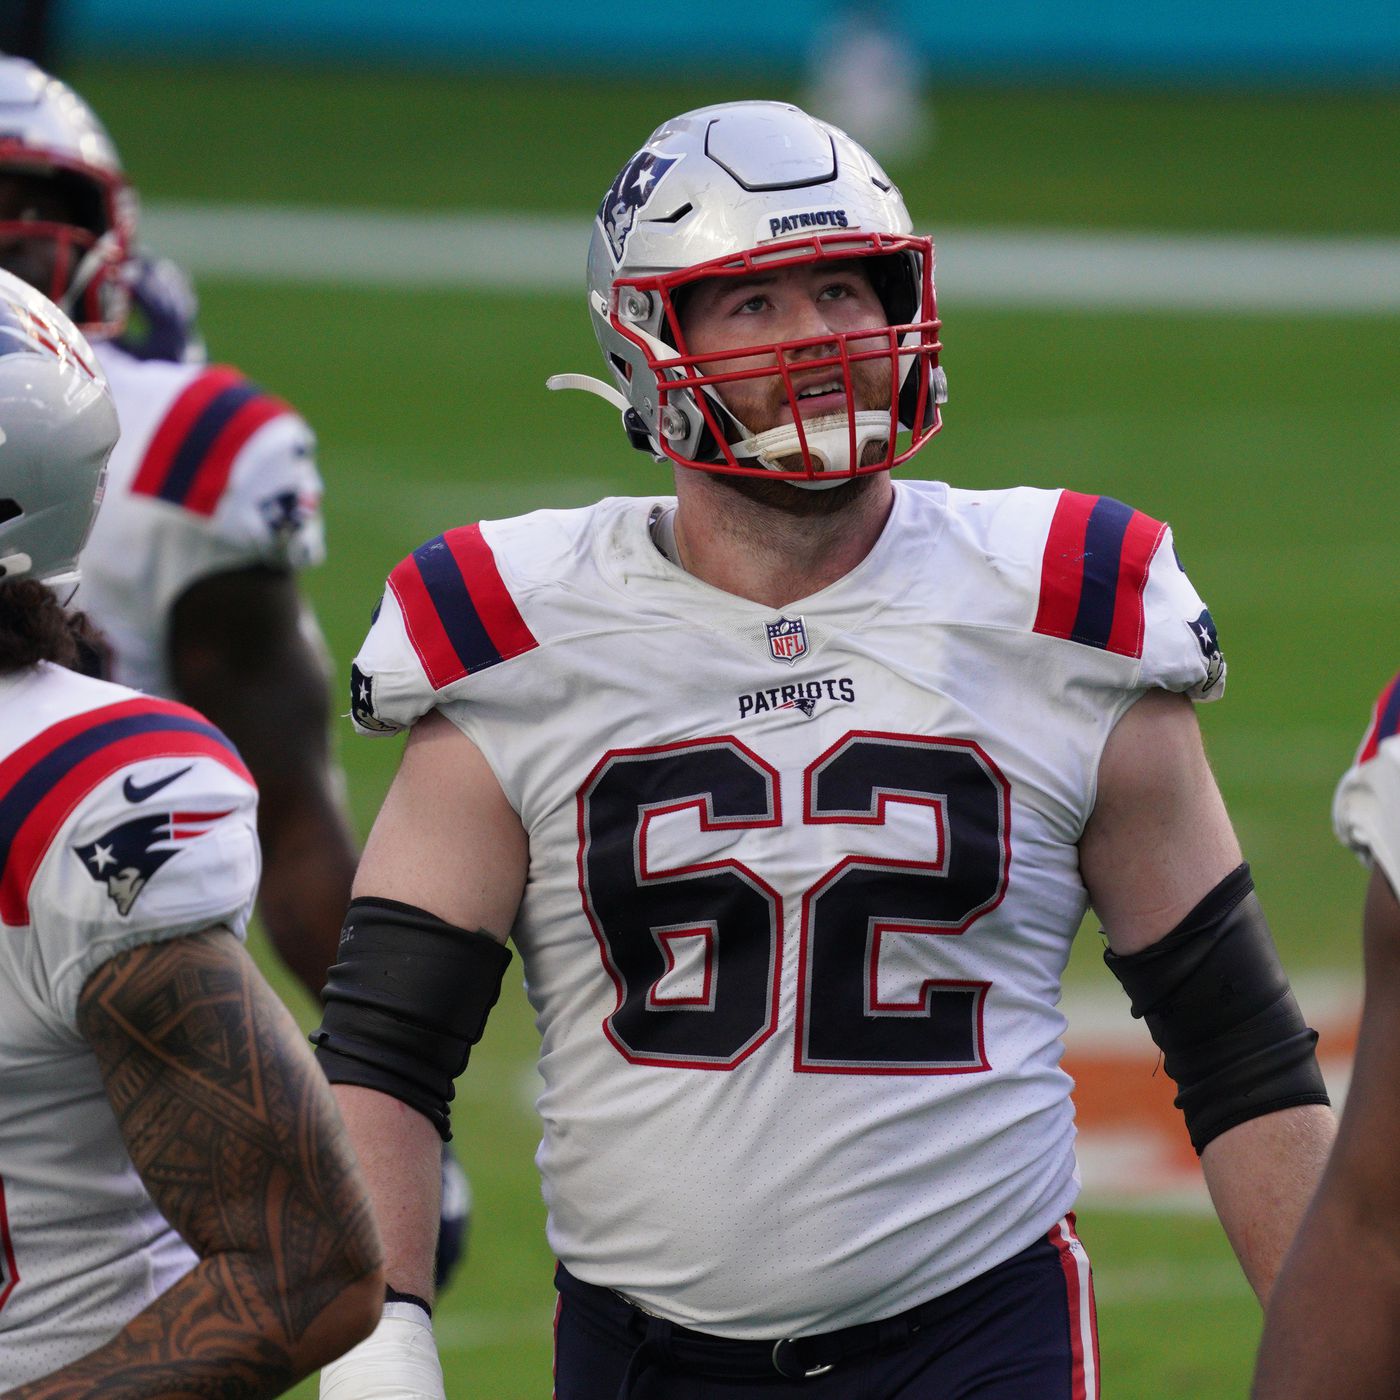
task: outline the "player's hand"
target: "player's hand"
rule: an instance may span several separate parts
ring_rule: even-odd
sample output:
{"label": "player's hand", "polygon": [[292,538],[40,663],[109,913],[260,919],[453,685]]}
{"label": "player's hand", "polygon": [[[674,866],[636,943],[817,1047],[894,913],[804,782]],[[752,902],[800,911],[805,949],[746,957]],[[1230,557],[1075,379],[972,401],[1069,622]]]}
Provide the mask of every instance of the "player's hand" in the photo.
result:
{"label": "player's hand", "polygon": [[444,1381],[430,1321],[421,1309],[411,1304],[389,1303],[376,1330],[370,1336],[321,1371],[319,1400],[446,1400]]}

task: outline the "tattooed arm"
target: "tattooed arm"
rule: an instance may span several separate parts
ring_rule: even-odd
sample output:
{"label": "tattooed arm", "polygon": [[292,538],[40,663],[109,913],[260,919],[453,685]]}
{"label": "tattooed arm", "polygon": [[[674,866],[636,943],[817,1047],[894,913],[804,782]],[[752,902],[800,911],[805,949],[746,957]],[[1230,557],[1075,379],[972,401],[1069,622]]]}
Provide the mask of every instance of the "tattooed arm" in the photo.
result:
{"label": "tattooed arm", "polygon": [[197,1266],[95,1352],[14,1392],[6,1400],[79,1400],[99,1393],[107,1400],[157,1396],[246,1400],[275,1396],[367,1335],[379,1319],[383,1296],[380,1248],[363,1183],[327,1086],[295,1024],[230,932],[216,928],[118,954],[94,973],[80,995],[79,1026],[98,1058],[110,1101],[134,1163],[155,1203],[200,1257]]}

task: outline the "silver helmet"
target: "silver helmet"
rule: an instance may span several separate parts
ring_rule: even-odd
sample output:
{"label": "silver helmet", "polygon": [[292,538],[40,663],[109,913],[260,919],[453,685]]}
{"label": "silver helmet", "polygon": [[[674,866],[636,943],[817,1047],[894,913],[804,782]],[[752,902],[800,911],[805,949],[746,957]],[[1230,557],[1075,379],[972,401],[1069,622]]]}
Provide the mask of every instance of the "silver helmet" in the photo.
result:
{"label": "silver helmet", "polygon": [[[588,299],[592,322],[614,385],[579,375],[555,375],[549,387],[588,389],[617,406],[633,445],[685,466],[732,474],[772,476],[816,488],[905,462],[939,430],[947,386],[941,369],[931,241],[915,235],[901,195],[874,159],[845,133],[787,103],[746,101],[700,108],[662,124],[617,175],[597,214],[588,259]],[[887,325],[694,355],[687,348],[681,312],[688,289],[704,279],[738,277],[859,258],[883,307]],[[789,405],[789,423],[754,433],[724,405],[723,385],[757,377],[775,382]],[[844,382],[845,409],[804,419],[791,374],[799,359],[804,372],[828,368]],[[856,365],[865,379],[888,376],[887,408],[861,407],[852,377]]]}
{"label": "silver helmet", "polygon": [[0,266],[17,274],[46,294],[90,335],[111,336],[121,332],[129,305],[124,273],[136,233],[137,197],[127,182],[116,149],[96,114],[70,87],[24,59],[0,55],[0,176],[30,180],[54,198],[65,212],[60,215],[48,208],[0,221]]}
{"label": "silver helmet", "polygon": [[108,386],[89,345],[66,316],[34,288],[8,272],[0,271],[0,587],[13,578],[33,578],[46,583],[66,601],[78,579],[78,554],[85,543],[102,493],[107,460],[118,435],[117,415]]}

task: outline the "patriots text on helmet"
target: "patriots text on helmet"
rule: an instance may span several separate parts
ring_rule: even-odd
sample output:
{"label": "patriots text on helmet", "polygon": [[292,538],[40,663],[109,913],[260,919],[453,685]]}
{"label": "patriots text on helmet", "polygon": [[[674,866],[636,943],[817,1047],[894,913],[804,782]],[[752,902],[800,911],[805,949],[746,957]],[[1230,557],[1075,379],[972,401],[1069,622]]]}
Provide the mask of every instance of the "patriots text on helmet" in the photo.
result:
{"label": "patriots text on helmet", "polygon": [[786,236],[811,229],[836,228],[846,228],[852,225],[846,209],[842,208],[812,210],[768,217],[768,232],[770,237]]}

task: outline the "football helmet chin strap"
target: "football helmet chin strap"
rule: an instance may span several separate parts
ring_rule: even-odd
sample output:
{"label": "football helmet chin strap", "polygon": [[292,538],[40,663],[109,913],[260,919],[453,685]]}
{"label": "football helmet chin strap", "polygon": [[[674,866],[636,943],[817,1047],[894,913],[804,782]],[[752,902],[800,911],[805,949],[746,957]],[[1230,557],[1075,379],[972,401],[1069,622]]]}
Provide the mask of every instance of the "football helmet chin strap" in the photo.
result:
{"label": "football helmet chin strap", "polygon": [[874,442],[888,443],[891,417],[887,411],[858,410],[855,415],[855,461],[851,462],[851,430],[848,414],[841,412],[803,421],[801,438],[795,422],[752,434],[731,444],[736,455],[752,458],[771,470],[786,471],[783,459],[801,455],[805,438],[806,454],[820,472],[834,474],[831,480],[789,480],[789,484],[801,489],[826,490],[852,478],[851,469],[859,464],[867,446]]}
{"label": "football helmet chin strap", "polygon": [[[822,473],[832,474],[831,480],[786,480],[786,484],[805,490],[826,490],[851,479],[850,434],[847,415],[843,412],[803,421],[807,454]],[[709,400],[723,418],[734,424],[744,436],[730,443],[736,456],[751,458],[770,471],[789,471],[782,459],[802,454],[803,443],[794,422],[754,434],[712,395]],[[553,391],[576,389],[595,394],[626,415],[631,404],[617,388],[591,376],[564,372],[547,378],[546,387]],[[868,443],[889,440],[890,417],[887,411],[861,410],[855,414],[855,461],[859,462]]]}

